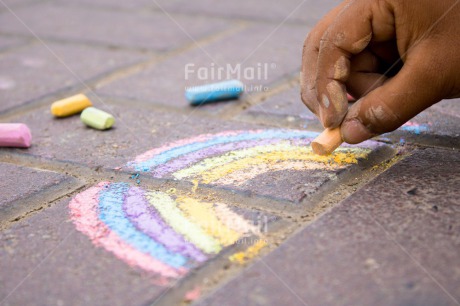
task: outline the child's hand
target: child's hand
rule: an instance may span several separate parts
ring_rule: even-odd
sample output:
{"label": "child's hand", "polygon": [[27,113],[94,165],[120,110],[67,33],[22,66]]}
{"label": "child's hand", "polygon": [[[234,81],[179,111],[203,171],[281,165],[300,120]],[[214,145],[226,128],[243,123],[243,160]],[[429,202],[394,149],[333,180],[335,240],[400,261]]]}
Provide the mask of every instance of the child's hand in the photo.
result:
{"label": "child's hand", "polygon": [[[309,109],[319,117],[324,127],[332,128],[341,126],[343,140],[349,143],[359,143],[376,135],[394,130],[425,109],[444,98],[460,97],[460,5],[454,0],[346,0],[322,19],[311,32],[307,38],[304,45],[301,78],[302,99]],[[347,91],[361,99],[348,109]]]}

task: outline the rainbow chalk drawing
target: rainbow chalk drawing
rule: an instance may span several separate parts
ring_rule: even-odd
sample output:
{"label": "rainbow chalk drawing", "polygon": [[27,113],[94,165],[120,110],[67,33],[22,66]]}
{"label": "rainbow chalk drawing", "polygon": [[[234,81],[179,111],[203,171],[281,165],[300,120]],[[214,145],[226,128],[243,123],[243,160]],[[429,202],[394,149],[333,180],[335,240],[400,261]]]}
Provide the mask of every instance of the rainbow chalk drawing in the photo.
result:
{"label": "rainbow chalk drawing", "polygon": [[413,122],[409,121],[400,128],[403,130],[412,133],[416,135],[419,135],[429,130],[429,125],[424,124],[420,124]]}
{"label": "rainbow chalk drawing", "polygon": [[240,186],[262,174],[282,170],[304,171],[309,170],[335,170],[344,168],[367,156],[376,143],[363,144],[361,148],[344,146],[329,156],[318,156],[313,153],[309,144],[316,137],[317,133],[295,130],[271,129],[266,130],[232,131],[201,135],[177,141],[144,153],[128,164],[131,169],[160,179],[183,180],[193,182],[193,188],[187,191],[167,190],[148,190],[126,183],[103,182],[77,195],[69,204],[71,218],[78,230],[90,238],[94,245],[104,248],[129,265],[151,273],[159,285],[168,285],[173,280],[182,278],[191,270],[199,266],[225,249],[243,239],[250,237],[259,238],[258,242],[244,250],[228,257],[232,262],[243,263],[256,256],[266,245],[265,238],[258,225],[242,216],[239,211],[220,200],[201,200],[197,187],[201,184]]}
{"label": "rainbow chalk drawing", "polygon": [[71,218],[79,231],[87,235],[96,246],[102,247],[111,252],[131,266],[140,268],[156,275],[160,284],[167,284],[170,280],[182,277],[189,271],[217,254],[223,249],[233,244],[239,239],[253,235],[260,235],[259,228],[232,210],[227,205],[220,203],[206,203],[187,197],[180,197],[174,198],[165,192],[144,190],[125,183],[102,182],[97,185],[77,195],[69,204]]}
{"label": "rainbow chalk drawing", "polygon": [[330,156],[318,156],[313,153],[309,144],[318,134],[307,131],[277,129],[269,130],[232,131],[215,134],[206,134],[187,139],[177,141],[171,144],[147,152],[139,156],[132,162],[128,163],[128,167],[140,172],[149,173],[154,177],[184,180],[204,184],[223,185],[234,184],[239,185],[261,174],[281,170],[305,170],[324,169],[333,170],[342,168],[352,163],[356,163],[358,159],[366,157],[370,151],[369,147],[360,148],[343,146]]}

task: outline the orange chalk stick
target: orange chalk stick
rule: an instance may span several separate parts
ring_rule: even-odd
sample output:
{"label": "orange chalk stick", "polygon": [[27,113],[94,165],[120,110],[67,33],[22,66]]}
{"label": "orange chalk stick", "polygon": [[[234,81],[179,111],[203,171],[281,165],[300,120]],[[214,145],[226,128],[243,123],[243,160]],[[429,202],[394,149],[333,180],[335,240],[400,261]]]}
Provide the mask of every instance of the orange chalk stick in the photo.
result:
{"label": "orange chalk stick", "polygon": [[343,141],[341,137],[340,128],[333,129],[327,129],[320,134],[311,144],[313,150],[315,154],[322,155],[329,155],[343,143]]}
{"label": "orange chalk stick", "polygon": [[74,96],[61,100],[54,102],[51,106],[51,112],[54,116],[59,117],[65,117],[73,115],[79,113],[88,107],[92,106],[91,102],[84,94],[79,94]]}

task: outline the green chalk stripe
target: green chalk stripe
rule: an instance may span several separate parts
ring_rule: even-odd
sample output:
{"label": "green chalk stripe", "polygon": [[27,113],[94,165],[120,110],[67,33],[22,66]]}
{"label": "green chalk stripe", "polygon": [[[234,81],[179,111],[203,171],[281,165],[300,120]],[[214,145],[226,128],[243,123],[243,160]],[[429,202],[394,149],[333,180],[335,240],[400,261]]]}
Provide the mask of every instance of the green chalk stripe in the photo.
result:
{"label": "green chalk stripe", "polygon": [[100,130],[104,130],[108,129],[112,127],[115,121],[114,117],[110,114],[96,108],[92,107],[88,107],[81,113],[81,117],[80,117],[82,122],[91,127]]}

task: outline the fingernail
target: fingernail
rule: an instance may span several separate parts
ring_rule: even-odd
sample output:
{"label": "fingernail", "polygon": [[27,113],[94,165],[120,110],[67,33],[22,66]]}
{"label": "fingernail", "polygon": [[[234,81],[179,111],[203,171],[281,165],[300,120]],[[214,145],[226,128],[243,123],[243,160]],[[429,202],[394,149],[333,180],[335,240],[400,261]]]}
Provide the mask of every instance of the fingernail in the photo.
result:
{"label": "fingernail", "polygon": [[347,143],[351,144],[355,144],[360,143],[373,137],[372,133],[359,121],[355,119],[354,120],[346,121],[342,124],[341,129],[342,139]]}
{"label": "fingernail", "polygon": [[329,112],[323,108],[320,108],[319,111],[319,117],[322,124],[324,128],[330,128],[330,129],[339,127],[342,119],[338,120],[337,121],[338,117],[335,116],[334,113]]}
{"label": "fingernail", "polygon": [[327,96],[323,94],[322,99],[322,104],[323,104],[325,108],[329,108],[330,102]]}
{"label": "fingernail", "polygon": [[345,114],[348,108],[348,101],[346,93],[340,84],[336,81],[331,81],[326,87],[328,94],[330,102],[334,107],[337,113],[343,115],[341,114]]}

